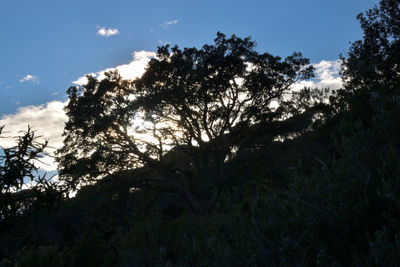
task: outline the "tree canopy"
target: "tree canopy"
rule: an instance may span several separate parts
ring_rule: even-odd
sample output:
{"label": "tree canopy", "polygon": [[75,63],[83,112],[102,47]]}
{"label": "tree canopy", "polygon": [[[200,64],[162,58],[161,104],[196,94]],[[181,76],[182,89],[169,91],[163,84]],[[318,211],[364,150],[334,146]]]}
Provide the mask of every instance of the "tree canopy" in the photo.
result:
{"label": "tree canopy", "polygon": [[[158,49],[157,56],[151,60],[147,69],[142,77],[134,81],[122,80],[118,73],[109,73],[106,79],[100,81],[90,76],[88,83],[81,87],[72,87],[68,90],[69,100],[66,110],[69,120],[66,124],[64,146],[58,153],[62,177],[73,184],[83,177],[94,178],[120,170],[149,166],[158,173],[145,180],[166,184],[184,196],[195,210],[209,209],[221,187],[229,178],[229,172],[226,167],[226,163],[233,154],[244,145],[246,140],[265,134],[265,130],[273,132],[271,139],[277,136],[279,127],[276,123],[286,119],[298,111],[294,110],[293,94],[290,89],[296,81],[313,77],[313,68],[307,59],[302,57],[301,53],[294,53],[284,59],[267,53],[258,53],[255,49],[255,43],[249,38],[242,39],[233,35],[229,38],[218,32],[214,45],[205,45],[200,49],[163,46]],[[189,178],[201,181],[207,187],[203,191],[209,202],[203,208],[184,181]],[[168,168],[172,154],[181,154],[186,160],[186,168]]]}
{"label": "tree canopy", "polygon": [[348,86],[349,91],[362,87],[374,87],[374,90],[379,89],[375,87],[384,88],[388,90],[397,86],[400,76],[400,2],[397,0],[382,0],[379,5],[362,13],[357,16],[363,31],[363,39],[353,42],[347,57],[343,57],[343,77]]}

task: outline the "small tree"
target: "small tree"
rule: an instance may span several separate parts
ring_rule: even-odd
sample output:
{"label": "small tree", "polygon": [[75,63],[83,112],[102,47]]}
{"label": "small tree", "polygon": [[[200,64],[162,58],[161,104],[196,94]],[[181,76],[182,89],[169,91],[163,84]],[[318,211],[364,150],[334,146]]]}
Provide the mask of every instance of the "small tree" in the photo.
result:
{"label": "small tree", "polygon": [[[14,218],[25,213],[30,208],[34,206],[53,205],[58,195],[55,185],[48,180],[45,175],[40,175],[38,167],[34,163],[45,155],[45,149],[47,145],[47,141],[41,143],[37,141],[38,138],[29,126],[28,130],[20,136],[15,137],[16,141],[16,145],[8,148],[1,147],[0,156],[0,222],[4,222],[11,218]],[[31,186],[27,185],[28,182],[34,182]],[[0,136],[4,127],[4,125],[0,129]]]}
{"label": "small tree", "polygon": [[[284,127],[288,119],[301,111],[293,101],[290,86],[298,80],[312,77],[313,69],[300,53],[295,53],[284,59],[265,53],[261,54],[255,51],[255,43],[248,38],[241,39],[235,36],[229,38],[218,32],[214,45],[205,45],[200,49],[163,46],[158,49],[157,56],[151,60],[146,72],[140,79],[133,81],[122,80],[118,73],[109,73],[106,79],[99,81],[92,77],[88,77],[88,83],[82,87],[72,87],[68,90],[69,100],[66,110],[69,120],[66,124],[64,135],[64,147],[57,152],[61,177],[73,186],[82,181],[89,181],[117,171],[146,166],[152,172],[142,180],[142,184],[156,183],[161,184],[182,195],[195,213],[208,212],[213,206],[221,189],[231,177],[227,162],[234,156],[235,152],[257,138],[263,138],[265,142],[272,142],[277,135],[285,135],[292,131]],[[308,113],[309,119],[313,115]]]}

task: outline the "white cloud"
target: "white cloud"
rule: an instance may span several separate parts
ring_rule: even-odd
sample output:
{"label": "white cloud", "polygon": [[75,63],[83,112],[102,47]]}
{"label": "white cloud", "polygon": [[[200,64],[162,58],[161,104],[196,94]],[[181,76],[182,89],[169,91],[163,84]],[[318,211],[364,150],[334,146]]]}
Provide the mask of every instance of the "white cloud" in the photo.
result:
{"label": "white cloud", "polygon": [[330,61],[322,60],[321,62],[313,64],[315,71],[315,78],[310,80],[305,81],[301,81],[293,85],[292,88],[295,90],[299,90],[305,87],[316,88],[325,89],[323,88],[328,88],[332,90],[336,90],[342,87],[343,82],[339,74],[341,66],[340,60]]}
{"label": "white cloud", "polygon": [[19,82],[23,83],[26,82],[31,82],[37,84],[39,84],[39,80],[37,76],[29,74],[27,74],[27,75],[20,79]]}
{"label": "white cloud", "polygon": [[[5,125],[2,136],[7,138],[0,138],[0,146],[5,147],[10,147],[16,144],[13,137],[16,136],[21,135],[21,131],[26,131],[29,124],[36,132],[36,136],[42,136],[41,140],[48,139],[49,143],[48,153],[52,153],[57,148],[61,147],[62,143],[62,133],[64,128],[64,124],[67,118],[63,109],[65,105],[65,103],[58,101],[53,101],[44,105],[36,106],[27,106],[19,108],[16,113],[3,116],[0,120],[0,125]],[[56,170],[56,166],[52,157],[47,157],[40,160],[47,164],[38,163],[38,166],[42,169],[48,171]]]}
{"label": "white cloud", "polygon": [[173,20],[164,22],[164,25],[173,25],[178,23],[178,20],[176,19]]}
{"label": "white cloud", "polygon": [[[132,80],[142,76],[148,63],[150,59],[156,56],[156,53],[142,50],[143,51],[133,52],[133,59],[130,63],[117,66],[113,68],[108,68],[104,70],[95,73],[91,73],[87,74],[95,77],[101,80],[105,78],[104,72],[107,72],[117,70],[123,79],[127,79]],[[87,79],[85,74],[85,76],[79,77],[77,80],[73,81],[73,84],[78,85],[83,85],[87,83]]]}
{"label": "white cloud", "polygon": [[[72,82],[73,84],[78,85],[85,85],[88,81],[87,77],[85,76],[87,75],[80,77],[76,80]],[[86,74],[92,76],[97,77],[97,74],[95,73],[88,73],[90,74]]]}
{"label": "white cloud", "polygon": [[117,28],[113,28],[99,27],[98,25],[97,29],[98,27],[97,35],[101,35],[100,36],[108,38],[109,37],[114,35],[118,35],[119,34],[119,30]]}

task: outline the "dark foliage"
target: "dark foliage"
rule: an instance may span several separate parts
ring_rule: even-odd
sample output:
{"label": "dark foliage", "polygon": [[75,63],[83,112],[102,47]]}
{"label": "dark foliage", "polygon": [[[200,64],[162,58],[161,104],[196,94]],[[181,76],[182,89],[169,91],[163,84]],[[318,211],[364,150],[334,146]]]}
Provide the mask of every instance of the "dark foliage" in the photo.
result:
{"label": "dark foliage", "polygon": [[[324,91],[306,89],[299,93],[287,95],[287,88],[300,74],[307,61],[297,56],[284,60],[254,51],[254,43],[247,39],[218,35],[214,45],[188,49],[162,47],[143,77],[136,81],[122,81],[116,73],[101,81],[91,78],[86,87],[69,89],[70,101],[67,111],[70,117],[65,134],[65,147],[58,153],[64,179],[73,186],[80,185],[75,198],[64,201],[62,206],[45,217],[39,212],[16,224],[0,237],[0,242],[8,244],[8,254],[2,253],[2,265],[47,266],[400,266],[400,80],[398,68],[399,1],[382,0],[378,6],[359,16],[365,39],[354,43],[344,63],[345,87],[327,98]],[[198,211],[185,193],[161,175],[167,175],[191,193],[202,206],[210,200],[210,189],[219,188],[212,208]],[[131,132],[126,128],[139,117],[148,124]],[[152,133],[154,139],[144,141],[137,136],[143,133]],[[249,96],[251,100],[231,95],[236,90]],[[219,187],[219,172],[230,177]],[[279,102],[279,107],[273,110],[268,103],[273,99]],[[233,83],[238,76],[243,79],[239,84]],[[246,62],[253,63],[250,69]],[[304,75],[309,76],[309,68]],[[219,159],[220,165],[213,163]]]}
{"label": "dark foliage", "polygon": [[[313,69],[300,53],[295,53],[283,60],[267,53],[261,54],[254,50],[255,43],[248,38],[243,39],[233,36],[229,38],[218,32],[214,45],[205,45],[201,49],[191,48],[180,49],[176,46],[171,49],[167,46],[160,47],[156,58],[152,59],[143,77],[134,81],[123,81],[117,73],[109,73],[106,79],[100,81],[90,77],[87,85],[79,88],[73,87],[68,90],[70,100],[66,108],[69,119],[66,125],[64,146],[58,153],[61,178],[74,186],[80,183],[103,177],[116,171],[143,167],[150,168],[151,172],[137,181],[137,187],[159,184],[180,195],[196,214],[209,212],[214,206],[222,187],[232,178],[227,163],[237,151],[246,147],[257,138],[263,138],[265,143],[270,142],[279,135],[284,136],[300,132],[311,126],[313,116],[323,108],[320,102],[305,112],[302,100],[311,94],[295,94],[290,91],[290,86],[300,79],[311,78]],[[302,116],[296,121],[301,123],[291,123],[296,116]]]}
{"label": "dark foliage", "polygon": [[[28,130],[20,136],[15,137],[16,145],[6,148],[1,148],[0,155],[0,225],[5,228],[4,224],[17,217],[25,214],[34,207],[52,206],[57,199],[59,194],[56,188],[56,184],[50,182],[46,175],[40,175],[37,165],[37,161],[46,154],[44,151],[47,145],[47,141],[41,143],[37,141],[38,138],[29,126]],[[32,186],[23,189],[24,185],[29,182],[33,182]],[[0,135],[4,127],[0,128]]]}
{"label": "dark foliage", "polygon": [[387,91],[398,86],[400,75],[400,68],[399,64],[400,60],[400,2],[397,0],[382,0],[378,6],[358,15],[357,18],[360,22],[364,35],[363,39],[353,43],[347,57],[343,58],[344,62],[343,74],[349,89],[355,90],[361,87],[365,87],[375,91],[379,89],[375,87],[378,87]]}

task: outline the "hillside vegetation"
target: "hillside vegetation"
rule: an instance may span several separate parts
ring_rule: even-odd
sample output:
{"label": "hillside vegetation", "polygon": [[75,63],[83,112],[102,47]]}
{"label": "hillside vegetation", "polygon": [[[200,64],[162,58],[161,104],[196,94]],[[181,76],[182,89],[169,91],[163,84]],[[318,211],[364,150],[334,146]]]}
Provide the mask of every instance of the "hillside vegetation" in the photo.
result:
{"label": "hillside vegetation", "polygon": [[42,177],[39,183],[30,190],[22,190],[21,179],[34,176],[36,169],[25,162],[40,155],[45,144],[39,144],[29,130],[13,149],[1,156],[1,177],[0,266],[400,266],[400,2],[396,0],[381,0],[379,5],[357,16],[364,34],[363,39],[353,43],[347,55],[342,56],[343,88],[337,91],[307,88],[294,93],[290,88],[295,82],[313,77],[313,68],[300,52],[283,58],[266,53],[258,53],[252,40],[218,33],[214,43],[199,48],[160,47],[156,58],[152,59],[143,77],[134,81],[122,80],[118,73],[109,73],[103,81],[91,77],[85,86],[68,88],[69,101],[65,111],[69,118],[64,131],[64,145],[57,153],[60,182],[54,185]]}

